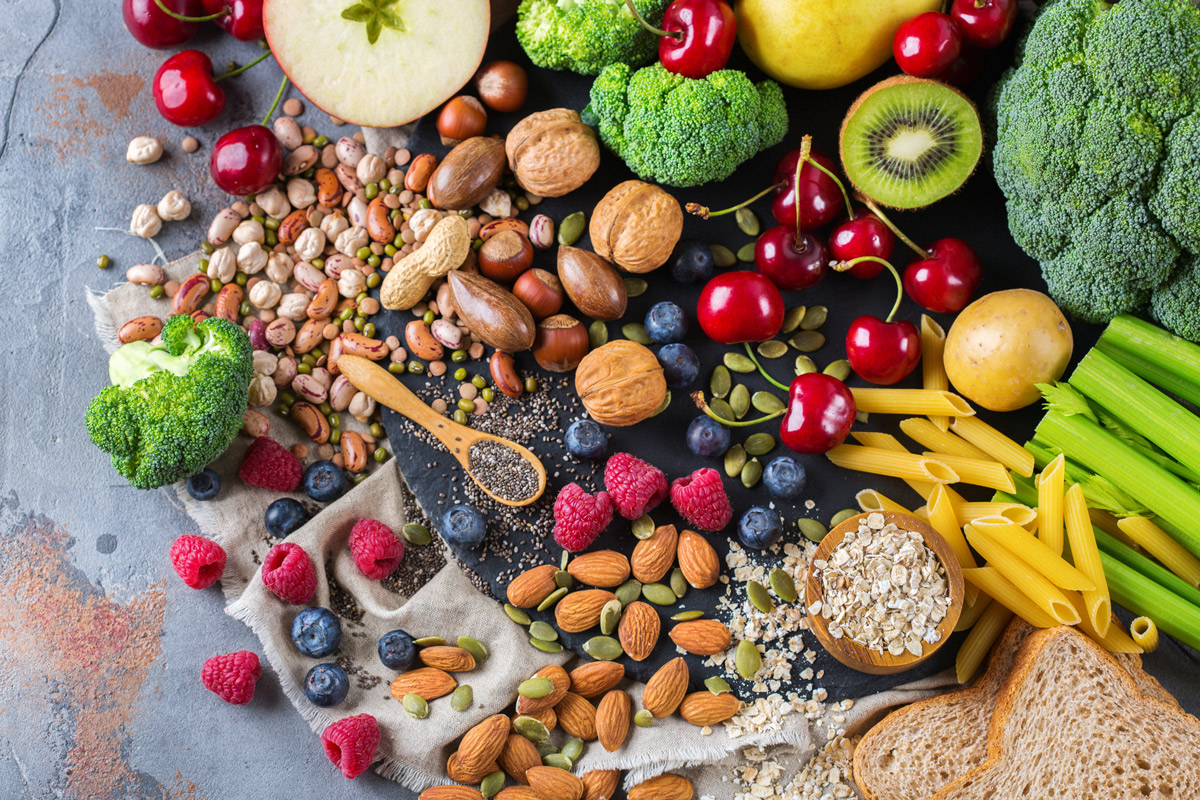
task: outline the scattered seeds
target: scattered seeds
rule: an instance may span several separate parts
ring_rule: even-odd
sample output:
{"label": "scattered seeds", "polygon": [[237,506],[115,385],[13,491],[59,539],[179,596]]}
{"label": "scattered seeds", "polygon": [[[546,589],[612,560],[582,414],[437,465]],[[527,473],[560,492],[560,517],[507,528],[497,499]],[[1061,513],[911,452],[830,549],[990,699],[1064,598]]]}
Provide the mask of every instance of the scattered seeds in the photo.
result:
{"label": "scattered seeds", "polygon": [[522,715],[517,717],[513,722],[513,728],[516,732],[536,744],[545,743],[549,738],[549,733],[546,727],[541,721],[536,718]]}
{"label": "scattered seeds", "polygon": [[481,643],[472,637],[462,636],[457,639],[457,646],[471,654],[477,663],[481,663],[487,659],[489,655],[487,648]]}
{"label": "scattered seeds", "polygon": [[530,638],[530,644],[537,649],[543,652],[554,654],[561,653],[564,648],[560,643],[541,640],[534,638]]}
{"label": "scattered seeds", "polygon": [[554,692],[554,685],[550,678],[544,677],[534,677],[521,682],[518,687],[518,694],[529,699],[538,699],[546,697]]}
{"label": "scattered seeds", "polygon": [[411,544],[421,546],[429,544],[432,540],[431,534],[425,526],[418,523],[409,523],[403,526],[402,532],[404,539]]}
{"label": "scattered seeds", "polygon": [[415,639],[414,644],[419,647],[425,647],[442,646],[446,644],[446,640],[444,638],[435,636],[425,637]]}
{"label": "scattered seeds", "polygon": [[597,320],[590,325],[588,330],[589,340],[589,345],[591,349],[596,349],[607,343],[609,338],[607,325],[604,321]]}
{"label": "scattered seeds", "polygon": [[806,313],[806,307],[802,305],[788,310],[786,314],[782,327],[782,332],[787,333],[791,333],[799,327]]}
{"label": "scattered seeds", "polygon": [[809,308],[805,314],[799,326],[802,330],[809,331],[817,330],[825,323],[828,313],[828,309],[824,306],[818,305]]}
{"label": "scattered seeds", "polygon": [[557,240],[560,245],[570,246],[575,244],[583,234],[585,225],[585,214],[581,211],[577,211],[569,215],[560,222],[558,229]]}
{"label": "scattered seeds", "polygon": [[839,380],[844,381],[850,376],[852,369],[848,360],[840,359],[829,364],[824,368],[823,373]]}
{"label": "scattered seeds", "polygon": [[747,455],[744,447],[740,444],[734,444],[726,453],[724,459],[724,465],[727,476],[732,477],[739,476],[747,460]]}
{"label": "scattered seeds", "polygon": [[847,508],[835,513],[830,522],[830,528],[833,528],[845,521],[862,513],[857,509],[851,509]]}
{"label": "scattered seeds", "polygon": [[771,392],[765,391],[757,391],[752,395],[751,400],[753,407],[762,412],[768,414],[784,409],[786,404],[776,395]]}
{"label": "scattered seeds", "polygon": [[758,353],[764,358],[773,359],[781,357],[787,353],[788,347],[784,342],[772,339],[761,342],[756,348]]}
{"label": "scattered seeds", "polygon": [[634,724],[643,728],[651,727],[654,722],[653,714],[647,709],[642,708],[635,713],[633,719]]}
{"label": "scattered seeds", "polygon": [[573,764],[572,760],[567,758],[560,753],[554,753],[543,757],[542,761],[545,766],[554,767],[568,771],[573,768]]}
{"label": "scattered seeds", "polygon": [[736,419],[741,419],[748,412],[750,405],[750,394],[748,388],[743,384],[738,384],[732,389],[729,399],[729,403]]}
{"label": "scattered seeds", "polygon": [[498,794],[504,786],[506,781],[506,775],[502,770],[498,770],[486,776],[480,783],[480,793],[486,798],[491,798]]}
{"label": "scattered seeds", "polygon": [[738,260],[745,263],[750,263],[754,262],[755,250],[756,242],[751,242],[739,248],[736,255]]}
{"label": "scattered seeds", "polygon": [[643,324],[639,323],[627,323],[621,327],[622,335],[627,339],[646,346],[652,345],[652,341],[648,335]]}
{"label": "scattered seeds", "polygon": [[621,618],[622,614],[623,605],[619,599],[615,599],[606,603],[601,610],[600,621],[600,629],[602,634],[607,635],[611,635],[617,628]]}
{"label": "scattered seeds", "polygon": [[735,352],[726,352],[723,357],[723,363],[730,371],[741,373],[754,373],[756,369],[753,362],[748,356]]}
{"label": "scattered seeds", "polygon": [[669,606],[674,604],[677,600],[675,592],[667,585],[660,583],[643,584],[642,591],[642,596],[651,603],[661,606]]}
{"label": "scattered seeds", "polygon": [[649,515],[645,514],[632,522],[632,534],[639,540],[643,540],[649,538],[653,533],[656,527],[652,518]]}
{"label": "scattered seeds", "polygon": [[689,585],[682,571],[679,567],[675,567],[671,572],[669,582],[671,588],[677,599],[681,599],[686,595]]}
{"label": "scattered seeds", "polygon": [[736,264],[737,258],[733,251],[727,247],[719,244],[714,244],[709,246],[713,256],[715,266],[719,268],[727,268]]}
{"label": "scattered seeds", "polygon": [[729,394],[731,387],[731,377],[728,369],[722,365],[718,365],[714,370],[710,382],[710,391],[715,398],[724,398]]}
{"label": "scattered seeds", "polygon": [[740,474],[740,479],[743,485],[747,488],[751,488],[756,485],[761,478],[763,470],[761,463],[757,458],[751,458],[745,465]]}
{"label": "scattered seeds", "polygon": [[791,346],[805,353],[810,353],[816,351],[825,344],[825,336],[818,331],[802,330],[789,340]]}
{"label": "scattered seeds", "polygon": [[573,576],[564,568],[556,572],[555,577],[556,586],[560,588],[570,589],[573,585],[574,581]]}
{"label": "scattered seeds", "polygon": [[744,234],[753,237],[757,237],[762,229],[759,220],[752,210],[748,208],[740,208],[735,213],[735,220],[738,227]]}
{"label": "scattered seeds", "polygon": [[544,611],[554,606],[562,597],[566,595],[568,590],[565,588],[560,587],[553,592],[537,606],[537,611]]}
{"label": "scattered seeds", "polygon": [[623,607],[636,600],[641,596],[642,586],[641,582],[636,579],[631,578],[616,588],[615,593],[617,599]]}
{"label": "scattered seeds", "polygon": [[776,441],[770,434],[761,432],[753,434],[747,438],[744,446],[747,453],[753,456],[763,455],[769,452],[775,447]]}
{"label": "scattered seeds", "polygon": [[631,298],[637,297],[645,293],[648,287],[647,281],[641,278],[633,277],[626,277],[624,280],[627,296]]}
{"label": "scattered seeds", "polygon": [[828,530],[824,525],[817,520],[808,518],[800,518],[797,524],[802,535],[807,539],[815,543],[820,543],[827,534]]}
{"label": "scattered seeds", "polygon": [[450,702],[452,709],[456,711],[465,711],[473,704],[473,691],[471,685],[463,684],[457,687],[452,694]]}
{"label": "scattered seeds", "polygon": [[738,673],[743,679],[752,680],[761,667],[761,656],[753,642],[744,638],[738,645],[735,652],[735,666]]}
{"label": "scattered seeds", "polygon": [[812,373],[817,371],[814,361],[808,355],[799,355],[795,361],[794,370],[796,375]]}
{"label": "scattered seeds", "polygon": [[772,610],[774,606],[769,594],[765,586],[757,581],[751,580],[746,583],[747,595],[752,605],[761,612],[768,615]]}
{"label": "scattered seeds", "polygon": [[558,640],[559,633],[553,626],[546,622],[540,620],[532,622],[529,628],[529,633],[535,639],[547,642],[553,642]]}
{"label": "scattered seeds", "polygon": [[583,644],[582,648],[586,654],[597,660],[611,661],[620,657],[624,652],[620,642],[610,636],[601,635],[590,638]]}
{"label": "scattered seeds", "polygon": [[781,600],[788,603],[795,602],[798,596],[794,580],[784,569],[778,567],[773,569],[769,575],[769,581],[772,589]]}
{"label": "scattered seeds", "polygon": [[710,410],[718,417],[723,420],[731,421],[735,420],[735,416],[731,407],[726,400],[719,398],[713,398],[709,403]]}
{"label": "scattered seeds", "polygon": [[725,679],[719,676],[711,676],[704,681],[704,685],[712,694],[716,695],[733,692],[731,688]]}
{"label": "scattered seeds", "polygon": [[404,695],[402,701],[402,705],[406,713],[411,717],[418,719],[424,719],[428,717],[429,713],[429,709],[428,702],[419,694],[412,693]]}
{"label": "scattered seeds", "polygon": [[677,613],[669,617],[673,621],[688,621],[700,618],[705,613],[701,610],[690,610]]}
{"label": "scattered seeds", "polygon": [[563,746],[560,752],[565,757],[569,759],[573,762],[578,760],[583,755],[584,743],[578,736],[567,741]]}
{"label": "scattered seeds", "polygon": [[527,612],[507,603],[504,606],[504,611],[513,622],[523,626],[530,626],[532,621]]}

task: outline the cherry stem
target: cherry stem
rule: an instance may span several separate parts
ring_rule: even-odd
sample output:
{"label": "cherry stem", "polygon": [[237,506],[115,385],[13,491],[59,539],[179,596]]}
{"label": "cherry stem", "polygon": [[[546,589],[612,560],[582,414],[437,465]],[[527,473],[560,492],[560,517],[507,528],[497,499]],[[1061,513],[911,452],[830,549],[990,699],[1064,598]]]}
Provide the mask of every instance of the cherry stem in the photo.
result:
{"label": "cherry stem", "polygon": [[749,357],[763,377],[770,383],[785,392],[789,392],[789,387],[777,381],[768,373],[755,356],[748,342],[744,346]]}
{"label": "cherry stem", "polygon": [[251,62],[214,78],[214,81],[218,81],[238,75],[248,70],[272,55],[269,50]]}
{"label": "cherry stem", "polygon": [[849,219],[853,220],[855,217],[850,197],[842,180],[833,172],[822,165],[810,156],[807,162],[822,172],[835,181],[843,197]]}
{"label": "cherry stem", "polygon": [[887,217],[879,206],[871,199],[862,195],[855,196],[868,207],[872,212],[876,216],[892,231],[894,235],[915,252],[920,258],[924,259],[930,256],[929,252],[921,248],[912,240],[908,237]]}
{"label": "cherry stem", "polygon": [[734,206],[713,212],[708,207],[693,202],[687,203],[685,207],[688,213],[698,216],[704,219],[720,216],[735,212],[751,204],[771,192],[786,187],[785,181],[772,185],[750,198]]}
{"label": "cherry stem", "polygon": [[803,234],[801,222],[800,197],[799,187],[802,169],[806,161],[810,160],[812,137],[807,134],[803,136],[799,156],[797,161],[794,179],[795,204],[796,212],[796,234],[795,241],[798,246],[803,240]]}
{"label": "cherry stem", "polygon": [[718,415],[712,410],[704,399],[703,391],[696,391],[691,396],[696,406],[708,416],[724,426],[731,427],[746,427],[764,423],[782,416],[786,413],[786,409],[778,411],[754,420],[729,420]]}
{"label": "cherry stem", "polygon": [[671,38],[678,42],[682,40],[683,36],[682,31],[677,31],[669,32],[655,26],[650,23],[639,13],[632,0],[625,0],[625,4],[634,17],[644,29],[658,36]]}
{"label": "cherry stem", "polygon": [[209,15],[196,17],[183,15],[166,7],[163,0],[155,0],[156,4],[161,11],[172,18],[182,21],[199,23],[219,19],[232,13],[231,8],[227,5],[219,12]]}
{"label": "cherry stem", "polygon": [[282,81],[272,104],[263,120],[262,125],[265,127],[267,123],[271,118],[275,111],[289,83],[289,78],[286,74]]}
{"label": "cherry stem", "polygon": [[861,263],[870,262],[882,264],[891,272],[895,280],[897,288],[897,298],[885,321],[891,323],[903,299],[903,287],[902,280],[898,272],[892,264],[886,260],[875,256],[868,255],[833,264],[832,267],[835,271],[844,272]]}

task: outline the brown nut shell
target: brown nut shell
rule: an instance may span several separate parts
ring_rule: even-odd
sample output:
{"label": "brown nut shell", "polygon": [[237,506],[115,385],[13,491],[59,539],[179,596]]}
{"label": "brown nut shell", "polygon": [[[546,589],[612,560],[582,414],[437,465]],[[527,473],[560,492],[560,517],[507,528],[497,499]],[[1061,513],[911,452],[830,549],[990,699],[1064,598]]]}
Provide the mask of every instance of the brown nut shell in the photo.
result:
{"label": "brown nut shell", "polygon": [[502,230],[484,241],[477,253],[479,271],[485,276],[499,282],[513,282],[533,264],[533,248],[528,239],[516,230]]}
{"label": "brown nut shell", "polygon": [[629,180],[617,185],[604,196],[594,209],[589,228],[592,245],[597,254],[630,273],[650,273],[667,262],[682,233],[683,213],[676,199],[660,187],[637,180]]}
{"label": "brown nut shell", "polygon": [[512,353],[527,349],[533,345],[536,333],[534,321],[528,309],[512,294],[494,282],[480,275],[467,274],[457,270],[448,273],[448,282],[451,288],[453,304],[459,317],[473,333],[480,337],[483,342],[499,350]]}
{"label": "brown nut shell", "polygon": [[624,314],[627,304],[627,291],[623,280],[618,272],[600,256],[590,251],[568,246],[560,246],[558,253],[558,276],[566,293],[582,314],[594,319],[607,321],[618,319]]}
{"label": "brown nut shell", "polygon": [[477,136],[465,140],[454,147],[433,172],[426,188],[428,198],[437,208],[451,210],[470,209],[486,198],[499,183],[506,168],[503,143],[499,139]]}
{"label": "brown nut shell", "polygon": [[579,113],[572,109],[558,108],[534,113],[520,121],[508,134],[505,143],[508,164],[515,176],[519,185],[527,191],[543,197],[560,197],[582,186],[598,168],[600,161],[600,150],[594,130],[582,122]]}
{"label": "brown nut shell", "polygon": [[563,304],[565,293],[561,282],[555,274],[536,268],[524,272],[517,280],[513,287],[513,294],[527,306],[535,319],[543,319],[558,313]]}
{"label": "brown nut shell", "polygon": [[568,372],[576,368],[587,352],[589,347],[588,331],[579,321],[568,315],[558,314],[543,320],[539,323],[533,347],[533,354],[539,365],[544,369],[551,372]]}
{"label": "brown nut shell", "polygon": [[662,368],[654,354],[646,347],[628,340],[614,340],[588,353],[577,367],[575,375],[575,389],[590,416],[601,424],[617,427],[630,426],[650,417],[661,407],[666,397],[667,387]]}

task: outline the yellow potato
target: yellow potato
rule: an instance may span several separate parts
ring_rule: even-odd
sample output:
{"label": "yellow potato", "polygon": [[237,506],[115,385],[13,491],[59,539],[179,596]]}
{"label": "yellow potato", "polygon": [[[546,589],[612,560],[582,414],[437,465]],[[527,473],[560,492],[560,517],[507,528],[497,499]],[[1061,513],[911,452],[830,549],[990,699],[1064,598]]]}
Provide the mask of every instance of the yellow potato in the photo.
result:
{"label": "yellow potato", "polygon": [[976,300],[961,312],[953,324],[946,340],[944,359],[949,380],[957,391],[972,402],[994,411],[1010,411],[1025,407],[1039,400],[1041,394],[1034,384],[1053,382],[1063,375],[1072,353],[1073,337],[1069,324],[1054,302],[1046,294],[1026,289],[1013,289],[988,294]]}

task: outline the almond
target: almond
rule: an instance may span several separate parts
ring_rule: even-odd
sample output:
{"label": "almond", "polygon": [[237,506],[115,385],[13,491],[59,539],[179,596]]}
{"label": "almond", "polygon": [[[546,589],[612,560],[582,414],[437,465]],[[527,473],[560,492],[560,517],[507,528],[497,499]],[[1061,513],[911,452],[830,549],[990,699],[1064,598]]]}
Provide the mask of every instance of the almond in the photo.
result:
{"label": "almond", "polygon": [[589,699],[598,697],[617,686],[624,677],[625,669],[623,665],[617,662],[607,661],[595,661],[583,664],[572,671],[569,675],[571,682],[570,691]]}
{"label": "almond", "polygon": [[578,737],[586,741],[591,741],[597,739],[596,724],[596,708],[587,700],[574,693],[567,692],[555,709],[560,726],[569,736]]}
{"label": "almond", "polygon": [[687,692],[689,677],[688,667],[682,656],[665,663],[650,679],[646,684],[642,696],[642,706],[659,719],[670,716],[680,704]]}
{"label": "almond", "polygon": [[685,721],[697,726],[703,726],[714,725],[729,719],[737,713],[740,707],[740,702],[736,695],[728,692],[717,694],[704,690],[687,695],[682,702],[679,709],[681,715]]}
{"label": "almond", "polygon": [[507,589],[507,598],[509,603],[518,608],[526,609],[536,607],[554,591],[558,588],[554,578],[559,569],[553,565],[542,565],[526,571],[516,577],[509,585]]}
{"label": "almond", "polygon": [[629,578],[631,569],[628,558],[623,554],[609,549],[581,554],[568,564],[568,572],[582,583],[602,588],[611,588],[621,585]]}
{"label": "almond", "polygon": [[528,786],[522,785],[508,787],[502,790],[495,796],[495,800],[545,800],[540,794]]}
{"label": "almond", "polygon": [[483,795],[474,787],[451,784],[431,787],[419,794],[418,800],[483,800]]}
{"label": "almond", "polygon": [[676,624],[671,630],[669,636],[675,644],[687,652],[696,655],[707,656],[722,652],[730,646],[731,634],[726,625],[717,620],[700,619]]}
{"label": "almond", "polygon": [[679,536],[677,554],[679,566],[689,584],[694,588],[703,589],[710,587],[717,582],[720,572],[720,563],[716,551],[704,536],[691,530],[684,530]]}
{"label": "almond", "polygon": [[413,670],[398,675],[391,683],[390,690],[393,697],[401,701],[406,694],[418,694],[428,702],[451,693],[458,686],[455,678],[441,669],[427,667]]}
{"label": "almond", "polygon": [[631,697],[623,690],[612,690],[603,697],[598,706],[596,716],[596,728],[598,740],[607,751],[614,752],[622,746],[628,734],[631,717]]}
{"label": "almond", "polygon": [[598,589],[580,591],[567,594],[555,605],[555,616],[559,629],[569,633],[581,633],[599,624],[601,611],[605,604],[617,598],[611,591]]}
{"label": "almond", "polygon": [[657,611],[646,602],[636,601],[629,604],[625,609],[618,626],[618,637],[625,652],[634,661],[643,661],[652,654],[659,638],[661,626],[661,622]]}
{"label": "almond", "polygon": [[446,672],[464,672],[473,670],[477,666],[474,658],[467,650],[454,646],[433,646],[420,649],[417,654],[420,661],[428,667],[438,668]]}
{"label": "almond", "polygon": [[509,777],[521,783],[527,783],[526,774],[528,769],[541,765],[541,757],[535,745],[523,736],[514,733],[509,735],[507,742],[499,757],[499,765]]}
{"label": "almond", "polygon": [[678,538],[676,528],[672,525],[658,526],[650,537],[638,542],[631,557],[632,576],[644,584],[658,582],[670,569],[675,560]]}
{"label": "almond", "polygon": [[628,800],[691,800],[694,795],[694,789],[690,781],[682,776],[671,773],[664,773],[641,783],[630,790],[627,796]]}
{"label": "almond", "polygon": [[[536,713],[524,715],[538,720],[546,727],[547,731],[553,731],[558,724],[556,711],[552,708]],[[522,715],[514,713],[511,717],[514,721],[517,717]]]}
{"label": "almond", "polygon": [[540,766],[530,769],[527,773],[530,786],[543,798],[547,800],[581,800],[584,789],[584,784],[580,779],[568,771],[556,767]]}
{"label": "almond", "polygon": [[590,770],[581,777],[585,788],[582,800],[612,800],[616,793],[619,785],[621,775],[620,770],[613,769],[609,770]]}
{"label": "almond", "polygon": [[485,769],[489,765],[497,760],[507,742],[511,724],[509,718],[501,713],[487,718],[469,730],[464,735],[460,743],[458,754],[460,764],[465,771],[473,774]]}
{"label": "almond", "polygon": [[468,772],[463,767],[456,751],[447,759],[446,770],[448,778],[459,783],[477,785],[489,774],[499,768],[497,763],[488,764],[477,772]]}
{"label": "almond", "polygon": [[534,715],[543,711],[553,709],[570,688],[570,679],[565,670],[559,665],[549,665],[535,673],[534,677],[544,677],[550,679],[554,687],[553,691],[546,697],[535,699],[518,696],[516,708],[519,715]]}

